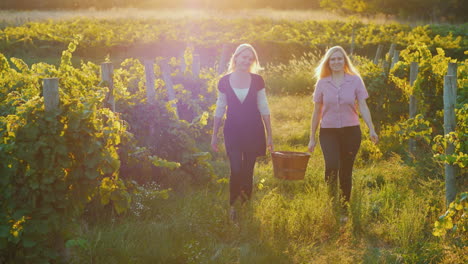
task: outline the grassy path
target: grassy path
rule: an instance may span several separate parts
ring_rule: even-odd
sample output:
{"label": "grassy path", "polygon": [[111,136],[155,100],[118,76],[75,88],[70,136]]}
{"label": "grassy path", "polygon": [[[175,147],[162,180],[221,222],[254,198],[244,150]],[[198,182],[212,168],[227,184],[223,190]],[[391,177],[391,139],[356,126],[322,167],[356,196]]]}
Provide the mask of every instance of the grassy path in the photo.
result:
{"label": "grassy path", "polygon": [[[374,163],[359,162],[354,172],[353,193],[348,223],[340,223],[339,216],[326,193],[326,188],[323,182],[323,161],[319,149],[311,157],[305,181],[292,182],[274,179],[270,157],[261,158],[256,167],[254,183],[254,197],[248,205],[240,207],[240,223],[238,227],[229,223],[227,215],[228,187],[227,179],[228,165],[219,154],[215,162],[220,180],[203,188],[186,190],[182,192],[172,192],[167,201],[149,193],[140,197],[138,204],[126,217],[117,217],[114,221],[97,223],[82,232],[82,238],[87,241],[86,246],[74,251],[73,262],[78,263],[417,263],[418,258],[440,258],[440,250],[430,249],[434,239],[431,235],[432,226],[439,212],[433,212],[431,208],[443,202],[443,189],[438,181],[421,180],[413,168],[405,166],[398,157]],[[310,96],[270,97],[276,150],[289,150],[306,151],[312,105]]]}

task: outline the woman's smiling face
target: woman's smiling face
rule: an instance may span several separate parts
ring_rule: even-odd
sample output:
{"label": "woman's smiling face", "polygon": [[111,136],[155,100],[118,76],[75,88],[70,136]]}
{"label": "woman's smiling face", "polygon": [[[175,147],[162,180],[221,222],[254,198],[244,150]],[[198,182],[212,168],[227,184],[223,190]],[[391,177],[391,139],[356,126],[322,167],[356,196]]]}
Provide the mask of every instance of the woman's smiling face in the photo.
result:
{"label": "woman's smiling face", "polygon": [[251,66],[255,59],[255,55],[254,54],[251,50],[247,49],[243,50],[245,51],[240,52],[236,58],[235,59],[235,64],[236,70],[243,71],[249,71]]}
{"label": "woman's smiling face", "polygon": [[340,51],[336,51],[330,56],[329,61],[329,66],[332,72],[339,72],[344,71],[344,67],[345,63],[344,54]]}

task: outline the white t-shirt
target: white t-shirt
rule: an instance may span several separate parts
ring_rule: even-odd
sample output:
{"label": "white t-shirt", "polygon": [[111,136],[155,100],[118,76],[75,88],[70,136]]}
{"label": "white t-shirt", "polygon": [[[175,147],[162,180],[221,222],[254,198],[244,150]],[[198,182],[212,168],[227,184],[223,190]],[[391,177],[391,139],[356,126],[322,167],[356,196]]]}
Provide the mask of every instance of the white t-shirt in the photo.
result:
{"label": "white t-shirt", "polygon": [[[257,104],[259,112],[263,115],[269,115],[270,112],[266,95],[265,89],[263,88],[257,92]],[[215,117],[223,117],[226,111],[227,102],[227,98],[225,93],[218,91],[218,96],[216,104]],[[249,93],[250,88],[245,89],[239,88],[233,88],[234,92],[242,104]]]}

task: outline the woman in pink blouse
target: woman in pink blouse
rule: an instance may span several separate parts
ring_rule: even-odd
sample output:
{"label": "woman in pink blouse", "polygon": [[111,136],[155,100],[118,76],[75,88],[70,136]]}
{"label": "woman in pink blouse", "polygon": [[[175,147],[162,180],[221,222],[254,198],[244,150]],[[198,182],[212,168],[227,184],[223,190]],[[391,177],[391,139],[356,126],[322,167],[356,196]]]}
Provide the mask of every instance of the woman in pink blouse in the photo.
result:
{"label": "woman in pink blouse", "polygon": [[353,66],[343,47],[336,46],[329,49],[316,70],[317,83],[313,96],[313,100],[315,105],[311,123],[311,131],[308,149],[312,153],[317,143],[316,136],[317,129],[320,123],[319,139],[325,162],[325,180],[329,185],[332,197],[336,195],[338,179],[341,191],[347,204],[350,198],[352,185],[352,171],[355,158],[361,144],[361,133],[357,105],[363,119],[369,128],[371,139],[375,145],[378,140],[366,101],[368,94],[364,84],[360,76]]}
{"label": "woman in pink blouse", "polygon": [[[253,174],[256,158],[265,155],[267,146],[271,152],[273,148],[270,118],[270,113],[266,97],[264,80],[260,75],[256,74],[260,67],[256,51],[251,45],[246,44],[239,45],[231,58],[228,73],[219,80],[218,87],[218,96],[214,118],[214,123],[211,144],[213,150],[218,152],[218,133],[222,119],[226,113],[226,119],[223,131],[226,151],[229,158],[231,171],[230,180],[230,216],[233,221],[236,217],[236,212],[233,205],[238,200],[244,202],[251,197],[252,190]],[[265,135],[265,128],[268,134]]]}

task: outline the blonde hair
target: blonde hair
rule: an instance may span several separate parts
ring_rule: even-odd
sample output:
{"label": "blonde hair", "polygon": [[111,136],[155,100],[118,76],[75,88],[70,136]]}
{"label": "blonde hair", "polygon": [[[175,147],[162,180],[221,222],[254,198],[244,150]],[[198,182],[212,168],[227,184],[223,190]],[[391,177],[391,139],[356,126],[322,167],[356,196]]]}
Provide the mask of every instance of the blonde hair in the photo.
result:
{"label": "blonde hair", "polygon": [[232,56],[229,63],[228,72],[229,73],[233,72],[236,69],[235,60],[239,54],[246,50],[250,50],[254,55],[254,60],[249,69],[249,72],[253,73],[257,73],[259,71],[263,69],[260,65],[257,53],[256,52],[252,45],[245,43],[238,46]]}
{"label": "blonde hair", "polygon": [[343,54],[345,63],[344,68],[344,72],[351,75],[359,75],[358,71],[356,70],[351,61],[345,50],[340,46],[335,46],[327,50],[325,55],[322,59],[319,65],[315,70],[315,74],[317,81],[323,78],[327,77],[331,75],[331,70],[329,64],[329,62],[331,55],[338,51],[339,51]]}

